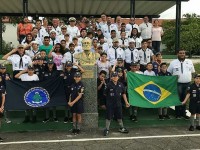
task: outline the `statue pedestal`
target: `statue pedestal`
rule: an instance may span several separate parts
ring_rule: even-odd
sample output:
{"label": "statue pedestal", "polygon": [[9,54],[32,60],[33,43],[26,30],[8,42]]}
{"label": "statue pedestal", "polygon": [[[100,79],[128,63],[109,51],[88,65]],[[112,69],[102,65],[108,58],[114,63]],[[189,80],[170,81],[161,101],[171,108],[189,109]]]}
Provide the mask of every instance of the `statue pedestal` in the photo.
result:
{"label": "statue pedestal", "polygon": [[84,113],[82,114],[83,122],[83,127],[86,128],[98,128],[98,113],[97,96],[97,67],[93,65],[82,65],[82,67],[85,71],[82,75],[82,81],[84,85],[85,89],[84,96]]}

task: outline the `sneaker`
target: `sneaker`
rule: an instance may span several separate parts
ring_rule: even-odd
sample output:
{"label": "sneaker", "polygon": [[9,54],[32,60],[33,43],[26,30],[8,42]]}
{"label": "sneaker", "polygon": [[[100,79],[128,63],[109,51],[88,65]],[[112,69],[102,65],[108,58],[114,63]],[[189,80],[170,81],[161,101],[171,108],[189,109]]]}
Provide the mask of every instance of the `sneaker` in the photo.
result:
{"label": "sneaker", "polygon": [[132,121],[137,122],[138,120],[137,121],[137,116],[133,116]]}
{"label": "sneaker", "polygon": [[76,132],[78,134],[80,134],[81,130],[79,129],[77,129]]}
{"label": "sneaker", "polygon": [[43,121],[43,123],[47,123],[49,120],[49,118],[45,118]]}
{"label": "sneaker", "polygon": [[68,117],[65,117],[64,119],[64,123],[68,123],[69,120]]}
{"label": "sneaker", "polygon": [[29,116],[25,116],[25,118],[23,122],[23,123],[27,123],[30,122],[30,117]]}
{"label": "sneaker", "polygon": [[12,121],[7,118],[6,117],[5,122],[8,124],[10,124]]}
{"label": "sneaker", "polygon": [[72,133],[75,134],[77,133],[77,130],[76,129],[72,129]]}
{"label": "sneaker", "polygon": [[73,123],[73,120],[71,116],[69,119],[68,119],[70,123]]}
{"label": "sneaker", "polygon": [[194,126],[190,126],[189,129],[189,131],[194,131]]}
{"label": "sneaker", "polygon": [[185,115],[185,116],[182,117],[186,120],[189,120],[191,118],[189,117]]}
{"label": "sneaker", "polygon": [[59,122],[57,118],[54,118],[54,122]]}
{"label": "sneaker", "polygon": [[160,115],[158,116],[159,120],[164,120],[163,115]]}
{"label": "sneaker", "polygon": [[104,136],[107,136],[109,134],[109,130],[105,129],[103,133]]}
{"label": "sneaker", "polygon": [[128,133],[129,132],[126,128],[122,127],[124,128],[120,128],[119,131],[119,132],[124,133]]}
{"label": "sneaker", "polygon": [[199,130],[200,130],[200,126],[196,126],[196,129]]}
{"label": "sneaker", "polygon": [[171,119],[169,115],[164,115],[163,117],[166,119]]}
{"label": "sneaker", "polygon": [[0,142],[3,142],[3,140],[0,136]]}

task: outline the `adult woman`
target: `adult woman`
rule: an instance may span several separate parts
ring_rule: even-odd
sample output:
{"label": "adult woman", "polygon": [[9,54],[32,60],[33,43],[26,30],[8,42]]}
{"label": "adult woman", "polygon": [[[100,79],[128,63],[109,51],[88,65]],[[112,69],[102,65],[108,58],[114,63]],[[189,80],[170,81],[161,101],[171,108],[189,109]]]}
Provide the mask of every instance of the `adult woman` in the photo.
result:
{"label": "adult woman", "polygon": [[161,52],[160,51],[161,38],[163,34],[163,30],[162,27],[159,26],[159,21],[158,20],[154,20],[154,25],[152,29],[152,46],[154,50],[154,54],[155,53]]}
{"label": "adult woman", "polygon": [[25,38],[26,34],[31,33],[33,26],[32,28],[32,24],[29,23],[28,17],[25,17],[22,22],[18,24],[17,31],[17,39],[21,45],[22,40]]}
{"label": "adult woman", "polygon": [[15,76],[18,73],[22,70],[26,70],[28,67],[28,66],[32,64],[32,62],[31,58],[27,55],[25,55],[25,53],[24,46],[20,44],[17,47],[17,49],[14,49],[2,57],[2,59],[10,61],[12,63],[13,73],[13,78],[14,80],[18,80],[20,79],[16,79]]}
{"label": "adult woman", "polygon": [[56,64],[57,70],[62,71],[63,69],[62,61],[64,53],[64,52],[60,43],[58,43],[55,45],[56,46],[52,48],[48,56],[49,58],[53,57],[53,62]]}
{"label": "adult woman", "polygon": [[24,46],[24,49],[27,50],[31,48],[31,43],[33,40],[32,34],[30,33],[28,33],[25,38],[25,42],[21,44],[25,45]]}
{"label": "adult woman", "polygon": [[131,34],[129,38],[133,38],[135,41],[135,48],[139,49],[140,47],[141,49],[141,44],[142,40],[143,40],[141,36],[139,35],[138,30],[137,28],[133,28],[131,32]]}

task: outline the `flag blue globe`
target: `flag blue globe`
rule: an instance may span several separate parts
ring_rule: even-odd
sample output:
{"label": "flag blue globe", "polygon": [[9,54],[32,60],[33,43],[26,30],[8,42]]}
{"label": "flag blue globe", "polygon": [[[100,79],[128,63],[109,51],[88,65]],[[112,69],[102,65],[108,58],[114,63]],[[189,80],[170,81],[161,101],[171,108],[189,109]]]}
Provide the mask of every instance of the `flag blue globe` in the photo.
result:
{"label": "flag blue globe", "polygon": [[152,102],[155,102],[159,101],[159,100],[161,96],[161,92],[160,88],[156,85],[152,84],[148,84],[150,85],[145,86],[143,92],[144,95],[146,99],[147,99]]}

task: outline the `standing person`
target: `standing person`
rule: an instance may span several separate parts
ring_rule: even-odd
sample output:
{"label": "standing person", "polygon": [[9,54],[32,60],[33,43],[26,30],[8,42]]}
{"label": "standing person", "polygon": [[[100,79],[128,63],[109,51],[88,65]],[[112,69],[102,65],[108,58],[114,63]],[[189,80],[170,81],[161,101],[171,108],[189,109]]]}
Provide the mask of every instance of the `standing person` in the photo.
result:
{"label": "standing person", "polygon": [[155,58],[153,62],[152,61],[153,67],[153,71],[154,71],[157,76],[160,71],[160,65],[162,62],[162,57],[161,53],[157,53],[155,56]]}
{"label": "standing person", "polygon": [[148,48],[147,47],[147,43],[144,39],[142,42],[142,48],[138,51],[140,60],[139,62],[140,64],[140,69],[143,73],[146,69],[146,67],[147,63],[148,63],[154,60],[153,55],[154,57],[153,51]]}
{"label": "standing person", "polygon": [[160,52],[161,37],[162,37],[164,33],[162,27],[159,27],[159,22],[156,18],[156,20],[154,20],[154,25],[152,29],[152,46],[154,50],[154,52],[155,54]]}
{"label": "standing person", "polygon": [[[64,85],[66,97],[67,102],[69,102],[69,100],[71,92],[71,85],[75,82],[74,77],[75,73],[78,71],[80,71],[82,74],[84,71],[82,67],[77,64],[79,63],[72,63],[71,61],[67,61],[64,65]],[[68,121],[72,121],[72,117],[70,111],[69,106],[67,106],[65,113],[64,123],[67,123]],[[73,65],[77,67],[75,68],[73,68]]]}
{"label": "standing person", "polygon": [[[159,112],[159,114],[158,118],[159,116],[159,120],[168,119],[170,119],[170,116],[168,114],[168,108],[166,107],[162,108],[159,108],[158,112],[159,110],[158,114]],[[171,76],[171,73],[167,71],[167,64],[165,63],[161,63],[160,66],[160,73],[159,71],[158,76]]]}
{"label": "standing person", "polygon": [[125,49],[125,68],[129,71],[130,70],[131,62],[136,62],[136,64],[139,60],[138,50],[135,48],[135,43],[134,39],[129,39],[129,45],[127,49]]}
{"label": "standing person", "polygon": [[141,32],[141,36],[143,40],[146,40],[151,39],[152,35],[152,25],[153,24],[149,23],[149,19],[148,16],[144,16],[143,20],[145,21],[143,23],[139,25],[139,28]]}
{"label": "standing person", "polygon": [[144,71],[144,75],[151,76],[156,76],[155,72],[153,70],[153,66],[152,62],[147,63],[147,67],[146,65],[147,70]]}
{"label": "standing person", "polygon": [[70,98],[68,104],[71,108],[71,111],[73,115],[73,128],[72,133],[75,134],[79,134],[80,132],[82,120],[82,114],[84,111],[83,102],[84,86],[82,82],[81,81],[82,77],[81,79],[81,74],[80,72],[76,72],[74,75],[74,78],[75,82],[76,83],[72,84],[71,89],[71,93]]}
{"label": "standing person", "polygon": [[[2,78],[0,75],[0,127],[1,129],[1,124],[4,110],[5,98],[5,93],[6,95],[5,88],[2,84]],[[3,142],[3,140],[0,136],[0,142]]]}
{"label": "standing person", "polygon": [[[192,73],[196,72],[195,71],[194,66],[191,60],[185,58],[185,50],[181,49],[177,52],[178,59],[172,61],[169,66],[167,70],[173,75],[179,76],[178,77],[178,81],[177,85],[179,97],[180,101],[182,102],[186,96],[187,88],[189,85],[191,81],[192,77]],[[181,117],[186,118],[184,119],[189,119],[189,118],[186,114],[186,106],[185,104],[181,106],[176,106],[175,109],[176,117],[177,119],[181,119]]]}
{"label": "standing person", "polygon": [[183,102],[182,103],[184,106],[185,104],[190,97],[189,108],[189,110],[191,114],[190,118],[190,122],[191,124],[189,128],[189,131],[194,131],[195,121],[194,117],[195,117],[196,114],[196,122],[197,120],[196,129],[199,130],[200,130],[200,74],[198,74],[194,76],[194,83],[193,83],[189,86],[187,90],[187,94]]}
{"label": "standing person", "polygon": [[25,39],[24,43],[21,44],[24,45],[25,50],[29,50],[31,48],[31,44],[34,39],[33,38],[31,33],[28,33],[25,37],[26,41]]}
{"label": "standing person", "polygon": [[126,24],[126,32],[127,30],[129,34],[127,35],[130,36],[133,29],[136,28],[140,33],[139,28],[139,27],[135,22],[135,18],[131,17],[129,22],[130,23]]}
{"label": "standing person", "polygon": [[102,29],[103,26],[107,24],[107,17],[105,13],[102,13],[101,16],[101,22],[99,22],[98,27],[98,28]]}
{"label": "standing person", "polygon": [[[39,77],[34,73],[34,68],[32,66],[28,66],[28,70],[23,70],[19,72],[19,73],[15,75],[15,78],[21,79],[21,81],[39,81]],[[36,110],[34,109],[30,110],[25,110],[25,118],[23,122],[24,123],[28,123],[30,120],[30,116],[29,111],[32,111],[32,123],[35,123],[37,121],[36,118]]]}
{"label": "standing person", "polygon": [[42,44],[39,48],[40,52],[41,50],[45,50],[47,55],[48,55],[51,50],[53,47],[54,46],[50,44],[50,37],[49,36],[45,36],[44,38],[43,45]]}
{"label": "standing person", "polygon": [[133,28],[131,32],[131,34],[129,38],[131,38],[135,40],[135,48],[140,49],[141,47],[141,43],[143,39],[142,38],[139,33],[137,28]]}
{"label": "standing person", "polygon": [[23,21],[22,22],[18,24],[17,29],[17,39],[19,42],[20,45],[21,43],[25,37],[28,33],[31,33],[33,26],[32,28],[32,24],[29,23],[28,17],[24,17]]}
{"label": "standing person", "polygon": [[30,49],[25,51],[25,54],[31,57],[32,60],[38,53],[39,55],[39,46],[37,42],[38,41],[32,41],[30,45],[31,45]]}
{"label": "standing person", "polygon": [[25,54],[24,46],[20,44],[17,47],[17,49],[14,49],[2,57],[2,59],[10,61],[12,63],[13,75],[13,79],[15,80],[19,80],[15,78],[15,75],[21,71],[21,70],[25,70],[29,67],[28,66],[32,64],[32,61],[30,57],[26,55]]}
{"label": "standing person", "polygon": [[76,37],[80,36],[80,32],[77,26],[76,25],[76,18],[72,17],[70,17],[69,20],[69,25],[67,27],[68,32],[71,38],[74,39],[72,38]]}
{"label": "standing person", "polygon": [[130,106],[127,100],[125,89],[122,83],[118,82],[119,77],[118,76],[117,72],[113,72],[111,76],[111,80],[107,85],[105,89],[104,93],[106,97],[106,127],[104,131],[104,136],[106,136],[108,135],[111,121],[112,118],[113,120],[113,116],[115,116],[120,126],[119,132],[124,133],[128,133],[128,130],[124,127],[122,119],[122,105],[121,101],[122,97],[123,97],[126,107],[128,107]]}

